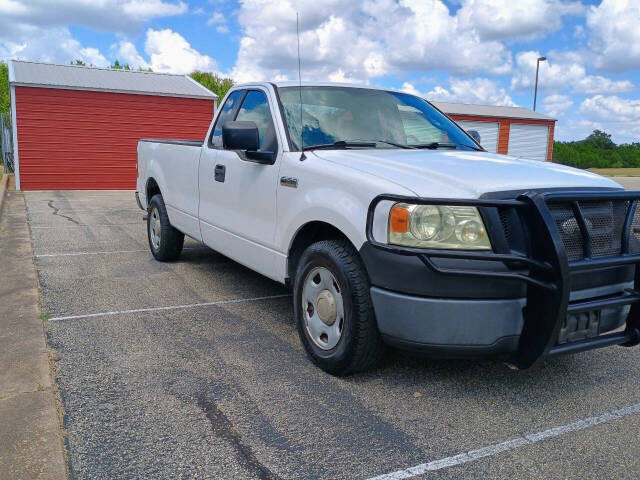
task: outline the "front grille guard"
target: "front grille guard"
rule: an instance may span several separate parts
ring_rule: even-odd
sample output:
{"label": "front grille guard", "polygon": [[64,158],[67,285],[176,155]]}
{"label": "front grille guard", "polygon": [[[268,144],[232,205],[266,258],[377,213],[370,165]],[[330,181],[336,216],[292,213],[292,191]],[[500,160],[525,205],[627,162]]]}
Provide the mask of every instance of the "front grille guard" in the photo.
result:
{"label": "front grille guard", "polygon": [[[544,357],[593,349],[613,345],[635,346],[640,342],[640,268],[636,268],[634,289],[617,296],[569,303],[571,286],[570,277],[573,272],[613,266],[620,266],[640,263],[640,254],[629,253],[632,224],[640,195],[640,191],[553,191],[549,192],[527,192],[512,200],[419,198],[389,194],[379,195],[369,204],[366,227],[366,238],[373,247],[402,255],[417,256],[429,269],[444,275],[462,275],[524,282],[528,285],[526,306],[523,311],[524,323],[518,349],[509,360],[510,364],[521,369],[532,367]],[[504,253],[495,251],[466,251],[412,248],[383,243],[376,240],[373,233],[375,208],[383,201],[438,205],[476,206],[485,217],[486,208],[514,208],[529,235],[530,250],[525,254],[509,249]],[[580,201],[629,201],[622,234],[621,254],[607,257],[590,258],[591,238],[580,208]],[[624,330],[570,343],[557,344],[558,334],[568,314],[583,312],[624,305],[631,305]],[[569,262],[562,239],[548,206],[550,202],[570,202],[582,235],[585,258]],[[523,267],[503,272],[441,267],[432,261],[436,258],[463,259],[502,262],[512,267],[519,266]]]}

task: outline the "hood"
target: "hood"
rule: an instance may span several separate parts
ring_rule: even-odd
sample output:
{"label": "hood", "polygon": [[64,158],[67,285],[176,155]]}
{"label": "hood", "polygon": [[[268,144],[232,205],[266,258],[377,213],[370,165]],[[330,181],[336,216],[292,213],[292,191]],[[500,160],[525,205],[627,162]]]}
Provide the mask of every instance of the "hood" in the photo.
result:
{"label": "hood", "polygon": [[312,152],[319,158],[367,173],[395,183],[412,191],[417,195],[425,197],[458,198],[477,198],[486,193],[504,191],[550,188],[622,188],[619,184],[609,179],[587,171],[547,162],[520,159],[508,156],[483,152],[427,150],[378,149],[376,150],[316,150]]}

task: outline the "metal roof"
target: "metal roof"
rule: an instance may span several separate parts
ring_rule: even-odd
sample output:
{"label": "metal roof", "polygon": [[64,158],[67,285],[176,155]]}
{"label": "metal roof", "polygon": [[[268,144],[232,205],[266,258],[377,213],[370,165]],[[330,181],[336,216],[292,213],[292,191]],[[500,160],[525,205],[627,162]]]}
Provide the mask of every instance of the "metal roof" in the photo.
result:
{"label": "metal roof", "polygon": [[482,105],[474,104],[453,103],[433,101],[432,104],[447,114],[458,115],[464,115],[509,118],[526,119],[552,121],[556,121],[555,118],[539,113],[523,107]]}
{"label": "metal roof", "polygon": [[10,60],[9,65],[9,81],[11,85],[66,89],[115,92],[137,94],[198,98],[216,100],[218,96],[186,75],[179,75],[128,70],[107,69],[92,67],[50,64],[15,60]]}

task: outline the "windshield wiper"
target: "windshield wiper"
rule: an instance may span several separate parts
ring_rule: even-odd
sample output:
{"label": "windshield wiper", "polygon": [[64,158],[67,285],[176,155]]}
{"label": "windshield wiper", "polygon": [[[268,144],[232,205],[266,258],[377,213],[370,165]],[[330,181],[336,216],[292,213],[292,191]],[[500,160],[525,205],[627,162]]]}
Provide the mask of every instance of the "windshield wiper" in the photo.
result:
{"label": "windshield wiper", "polygon": [[327,144],[320,144],[303,147],[303,151],[306,151],[318,149],[329,149],[360,148],[376,148],[376,142],[350,141],[341,140],[333,143]]}
{"label": "windshield wiper", "polygon": [[465,144],[452,142],[433,142],[425,144],[412,145],[414,148],[423,149],[451,148],[455,149],[459,146],[470,148],[477,151],[483,151],[480,148],[473,146]]}
{"label": "windshield wiper", "polygon": [[304,147],[304,151],[319,149],[344,148],[375,148],[378,143],[382,143],[403,149],[414,149],[417,147],[392,142],[384,140],[342,140],[329,144],[321,144]]}
{"label": "windshield wiper", "polygon": [[398,148],[405,149],[415,149],[416,147],[404,144],[395,143],[390,141],[384,140],[370,140],[371,142],[387,144]]}

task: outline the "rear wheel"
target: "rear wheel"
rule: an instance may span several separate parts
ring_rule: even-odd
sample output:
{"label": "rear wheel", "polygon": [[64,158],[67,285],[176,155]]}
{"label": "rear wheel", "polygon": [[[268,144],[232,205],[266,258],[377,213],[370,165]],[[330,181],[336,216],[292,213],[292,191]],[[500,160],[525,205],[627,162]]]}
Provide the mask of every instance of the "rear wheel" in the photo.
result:
{"label": "rear wheel", "polygon": [[184,234],[176,229],[170,224],[169,219],[163,199],[160,194],[154,195],[149,203],[149,211],[147,219],[147,229],[149,245],[152,253],[157,260],[162,261],[169,261],[176,260],[179,256],[183,248],[184,238]]}
{"label": "rear wheel", "polygon": [[382,346],[370,298],[368,278],[358,254],[347,240],[328,240],[315,243],[306,249],[300,259],[294,281],[294,311],[298,332],[305,349],[314,363],[330,374],[341,376],[369,369],[376,365],[380,358]]}

